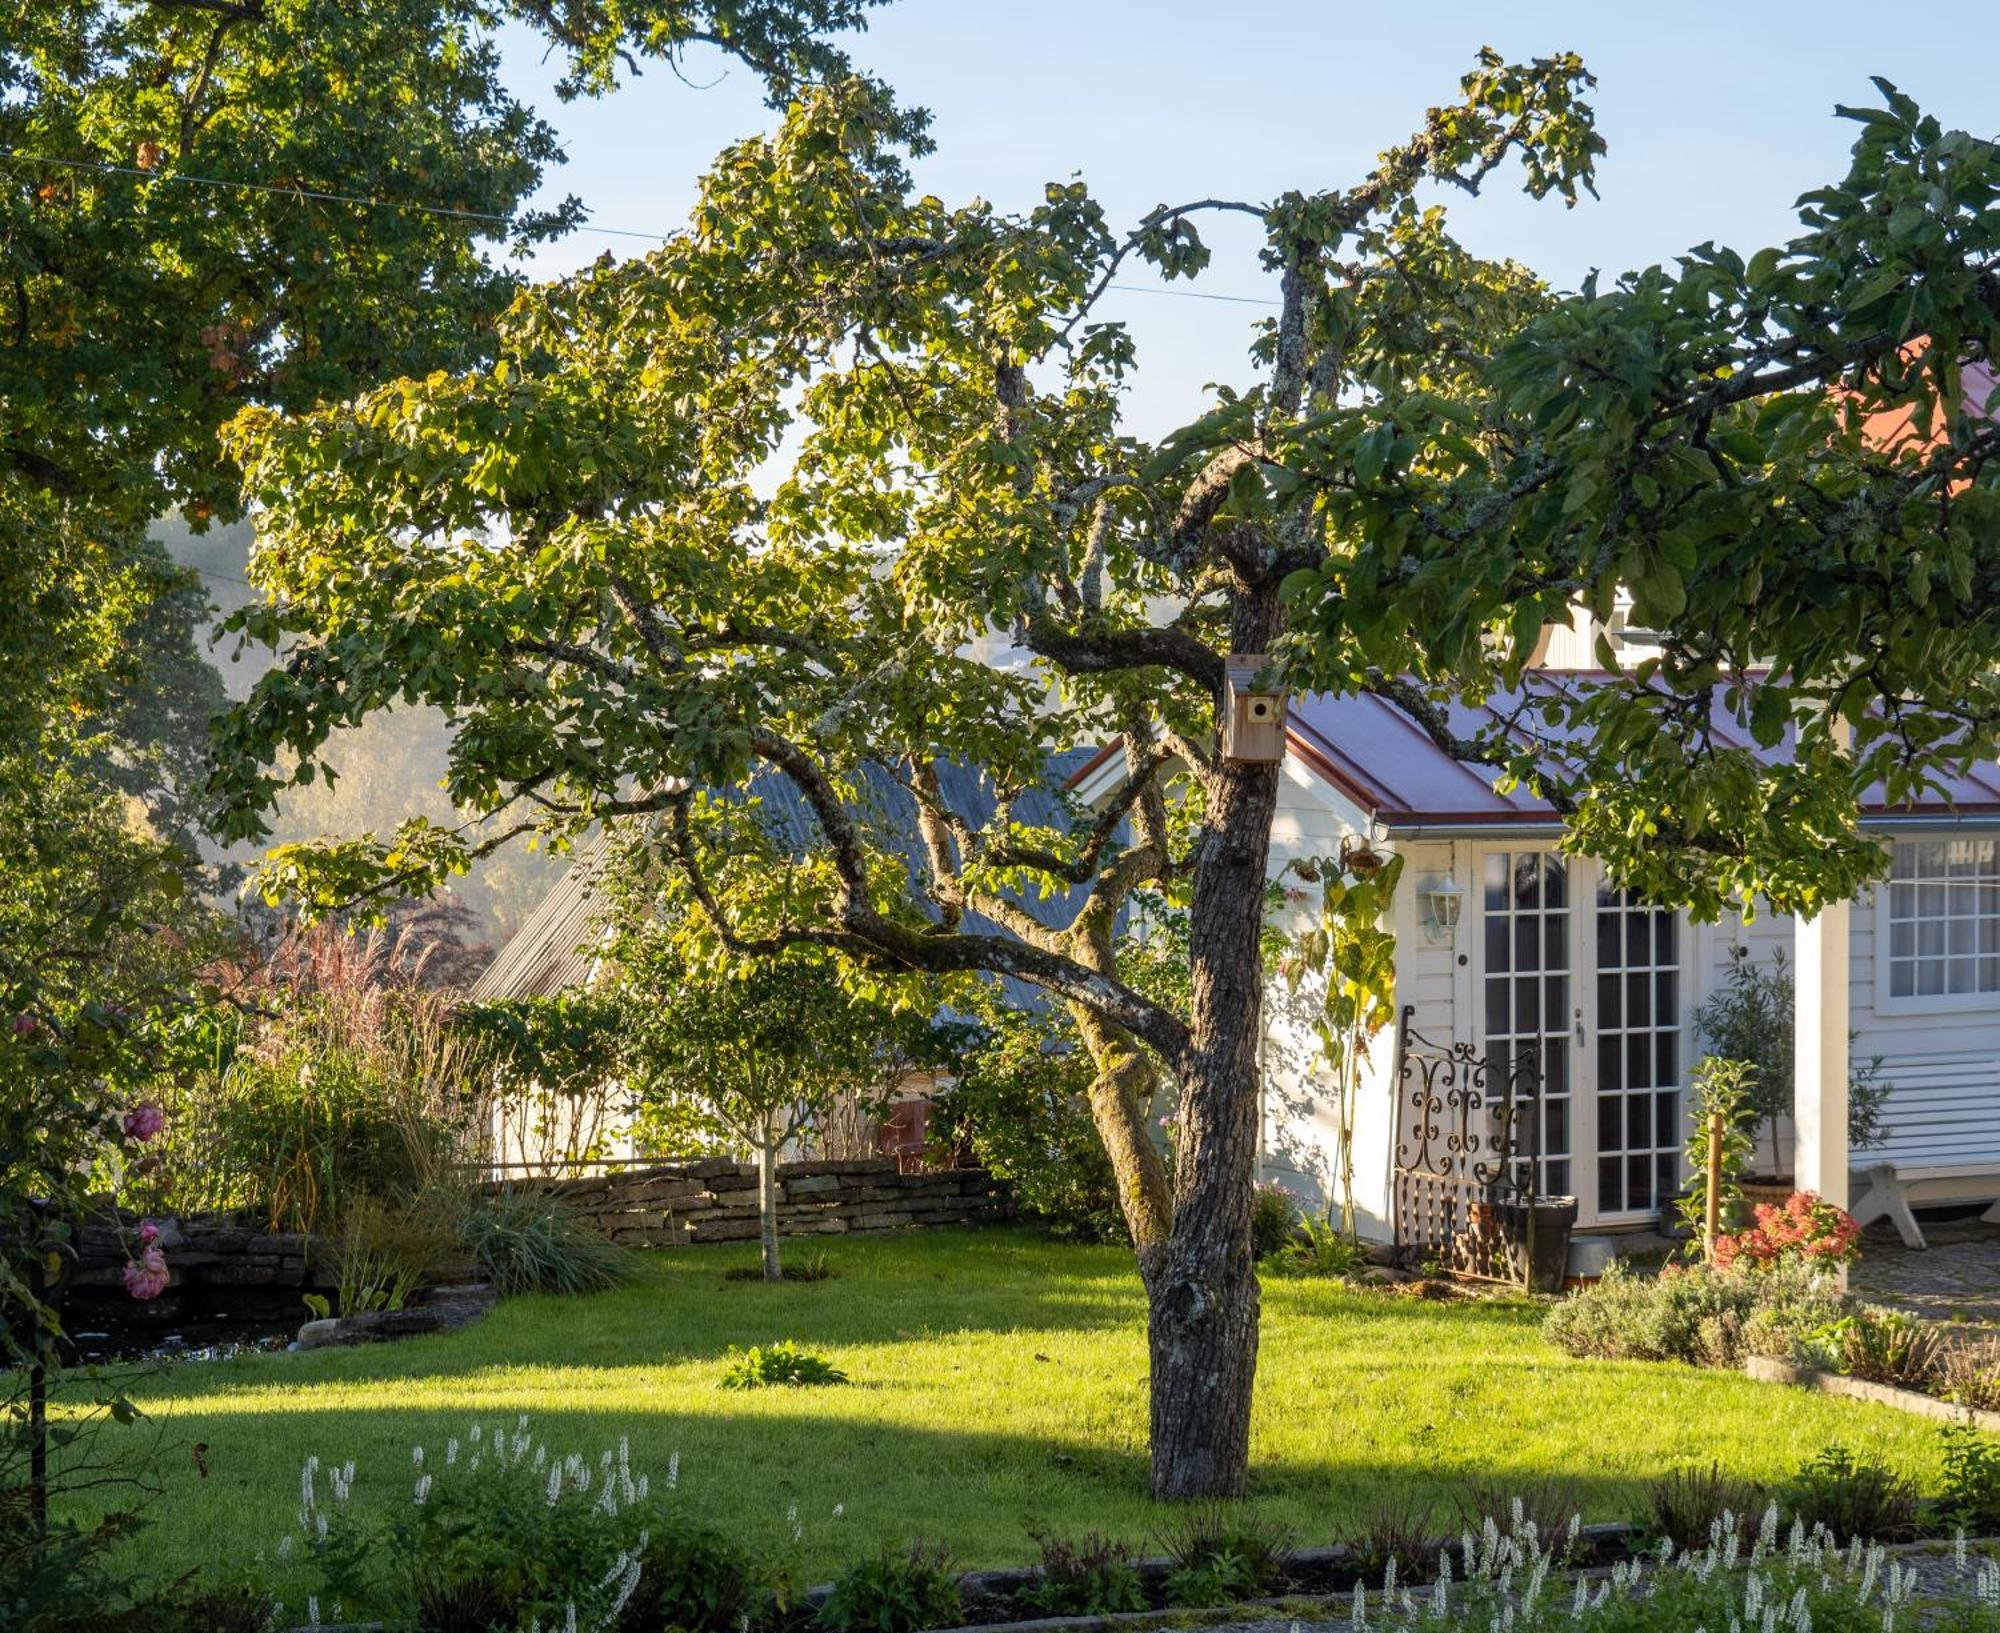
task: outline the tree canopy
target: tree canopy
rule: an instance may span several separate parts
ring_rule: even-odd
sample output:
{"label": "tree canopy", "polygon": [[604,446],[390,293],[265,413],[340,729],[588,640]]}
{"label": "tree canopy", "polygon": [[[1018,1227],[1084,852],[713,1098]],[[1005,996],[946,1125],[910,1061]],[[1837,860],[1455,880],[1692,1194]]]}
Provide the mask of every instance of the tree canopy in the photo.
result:
{"label": "tree canopy", "polygon": [[[799,93],[776,129],[721,154],[686,233],[654,253],[523,292],[497,325],[490,362],[405,379],[304,416],[251,408],[226,433],[262,519],[253,575],[268,596],[238,626],[289,654],[222,732],[220,790],[242,835],[292,779],[317,776],[332,734],[400,696],[435,702],[458,723],[447,786],[483,832],[430,825],[273,855],[269,885],[326,908],[433,884],[512,833],[656,819],[701,952],[730,957],[825,949],[873,971],[990,972],[1035,982],[1069,1005],[1099,1073],[1091,1095],[1151,1295],[1155,1490],[1175,1497],[1241,1489],[1257,1331],[1249,1242],[1266,871],[1278,769],[1220,756],[1212,734],[1228,654],[1264,654],[1278,680],[1390,696],[1454,755],[1535,780],[1619,881],[1708,915],[1732,898],[1809,909],[1876,865],[1855,813],[1870,780],[1906,791],[1942,761],[1990,747],[1993,430],[1959,409],[1960,368],[1992,357],[2000,159],[1991,143],[1942,130],[1891,89],[1865,113],[1848,180],[1805,201],[1801,237],[1747,258],[1716,249],[1568,296],[1458,245],[1432,190],[1476,191],[1509,166],[1532,194],[1576,201],[1602,152],[1575,57],[1515,64],[1484,52],[1448,104],[1356,181],[1162,206],[1120,231],[1076,180],[1019,214],[919,193],[903,120],[875,87],[848,79]],[[1180,280],[1208,263],[1198,222],[1220,211],[1259,221],[1280,310],[1253,335],[1250,371],[1154,443],[1123,426],[1135,344],[1098,302],[1133,259]],[[1452,733],[1447,695],[1485,696],[1517,677],[1545,624],[1627,585],[1666,656],[1470,740]],[[1162,1004],[1120,976],[1114,924],[1142,886],[1189,908],[1187,1002]],[[1102,807],[1030,824],[1015,809],[1067,751],[1112,741],[1126,774]],[[803,848],[766,832],[746,791],[770,775],[791,780],[816,826]],[[902,782],[916,816],[919,856],[856,802],[867,765]],[[1715,690],[1795,758],[1768,768],[1708,734]],[[1158,1067],[1181,1088],[1171,1186],[1143,1121]],[[940,762],[977,765],[994,799],[976,814],[943,796]],[[1889,445],[1867,427],[1900,412],[1916,434]]]}

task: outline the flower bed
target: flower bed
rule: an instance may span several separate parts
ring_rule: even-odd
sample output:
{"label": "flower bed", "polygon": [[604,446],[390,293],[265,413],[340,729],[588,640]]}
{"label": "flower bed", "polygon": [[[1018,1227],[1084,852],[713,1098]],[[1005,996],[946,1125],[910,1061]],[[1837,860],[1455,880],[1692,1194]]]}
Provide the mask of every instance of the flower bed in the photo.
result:
{"label": "flower bed", "polygon": [[[1735,1367],[1754,1359],[1885,1388],[1888,1393],[1867,1395],[1895,1406],[1911,1395],[1929,1398],[1949,1416],[2000,1409],[2000,1339],[1952,1335],[1911,1313],[1866,1303],[1840,1288],[1832,1271],[1858,1256],[1859,1230],[1850,1216],[1809,1193],[1796,1193],[1782,1205],[1760,1204],[1752,1228],[1717,1238],[1711,1265],[1664,1268],[1655,1279],[1629,1275],[1615,1263],[1599,1281],[1556,1306],[1545,1323],[1545,1336],[1573,1355],[1618,1359],[1675,1360],[1716,1367]],[[1778,1376],[1770,1367],[1754,1375]]]}

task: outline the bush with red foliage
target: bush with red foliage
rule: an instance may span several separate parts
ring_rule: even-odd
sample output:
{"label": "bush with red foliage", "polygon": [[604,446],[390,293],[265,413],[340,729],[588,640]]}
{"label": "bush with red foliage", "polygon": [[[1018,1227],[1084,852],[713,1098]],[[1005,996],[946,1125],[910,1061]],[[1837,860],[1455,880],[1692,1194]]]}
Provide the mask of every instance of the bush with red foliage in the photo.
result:
{"label": "bush with red foliage", "polygon": [[1727,1270],[1740,1264],[1749,1269],[1763,1269],[1792,1258],[1827,1266],[1850,1263],[1859,1256],[1860,1227],[1846,1211],[1823,1201],[1815,1192],[1794,1192],[1782,1206],[1761,1203],[1755,1208],[1756,1225],[1745,1231],[1717,1236],[1712,1257],[1716,1268]]}

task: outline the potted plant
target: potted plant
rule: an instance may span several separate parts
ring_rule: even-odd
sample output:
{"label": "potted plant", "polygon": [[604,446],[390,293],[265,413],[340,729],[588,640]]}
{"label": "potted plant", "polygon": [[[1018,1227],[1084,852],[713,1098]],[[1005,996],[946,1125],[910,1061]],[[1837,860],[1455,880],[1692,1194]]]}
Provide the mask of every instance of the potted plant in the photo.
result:
{"label": "potted plant", "polygon": [[[1738,1183],[1745,1204],[1783,1204],[1794,1192],[1793,1176],[1785,1168],[1778,1141],[1778,1119],[1791,1115],[1794,1089],[1794,985],[1784,952],[1776,951],[1767,965],[1751,961],[1747,948],[1733,948],[1727,982],[1700,1005],[1695,1014],[1696,1029],[1709,1055],[1743,1063],[1749,1070],[1741,1100],[1742,1131],[1755,1137],[1757,1171],[1744,1173]],[[1883,1112],[1894,1085],[1881,1079],[1882,1057],[1878,1055],[1850,1069],[1848,1139],[1851,1150],[1861,1150],[1881,1142]]]}

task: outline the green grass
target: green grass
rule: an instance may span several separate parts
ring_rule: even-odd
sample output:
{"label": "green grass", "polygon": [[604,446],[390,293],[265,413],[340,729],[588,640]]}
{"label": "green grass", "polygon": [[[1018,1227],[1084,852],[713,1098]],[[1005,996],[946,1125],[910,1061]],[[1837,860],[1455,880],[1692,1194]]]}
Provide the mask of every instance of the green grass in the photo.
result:
{"label": "green grass", "polygon": [[[357,1503],[406,1501],[413,1444],[435,1456],[474,1419],[511,1424],[522,1411],[553,1448],[595,1454],[628,1433],[636,1465],[660,1475],[677,1452],[681,1491],[749,1542],[784,1545],[797,1518],[803,1567],[816,1579],[888,1538],[942,1541],[968,1567],[1031,1558],[1028,1530],[1099,1531],[1147,1543],[1163,1522],[1146,1498],[1144,1302],[1126,1252],[1056,1246],[1015,1231],[964,1231],[839,1243],[839,1279],[815,1283],[724,1282],[750,1250],[693,1249],[650,1256],[632,1285],[586,1297],[521,1296],[461,1334],[368,1348],[184,1365],[145,1380],[134,1396],[165,1434],[165,1489],[141,1548],[160,1569],[248,1558],[292,1526],[303,1458],[358,1464]],[[1714,1459],[1750,1479],[1780,1479],[1832,1439],[1931,1480],[1938,1426],[1885,1409],[1678,1366],[1573,1361],[1540,1341],[1535,1310],[1506,1301],[1437,1305],[1305,1280],[1267,1283],[1253,1448],[1255,1505],[1309,1544],[1337,1539],[1374,1505],[1412,1488],[1451,1514],[1454,1491],[1470,1481],[1562,1475],[1578,1482],[1589,1519],[1634,1517],[1646,1482],[1677,1464]],[[854,1380],[839,1388],[734,1392],[716,1387],[729,1350],[787,1338],[824,1355]],[[205,1479],[190,1451],[205,1442]]]}

